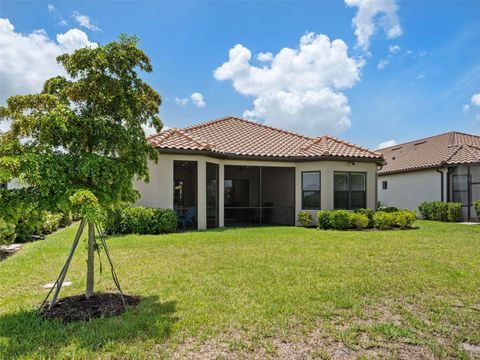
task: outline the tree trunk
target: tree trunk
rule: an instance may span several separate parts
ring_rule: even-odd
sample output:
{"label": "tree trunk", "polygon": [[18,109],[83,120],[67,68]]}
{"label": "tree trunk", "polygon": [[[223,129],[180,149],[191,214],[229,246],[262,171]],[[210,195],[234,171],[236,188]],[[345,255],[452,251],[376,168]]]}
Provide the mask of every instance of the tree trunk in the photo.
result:
{"label": "tree trunk", "polygon": [[94,264],[95,242],[95,224],[92,222],[88,222],[88,246],[87,269],[86,293],[87,299],[93,296],[94,286]]}

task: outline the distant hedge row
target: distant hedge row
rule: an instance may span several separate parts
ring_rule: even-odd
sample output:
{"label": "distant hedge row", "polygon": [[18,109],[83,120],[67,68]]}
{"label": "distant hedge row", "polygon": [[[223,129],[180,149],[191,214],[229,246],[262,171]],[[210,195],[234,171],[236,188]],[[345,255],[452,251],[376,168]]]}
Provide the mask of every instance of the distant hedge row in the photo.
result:
{"label": "distant hedge row", "polygon": [[[408,210],[401,210],[394,208],[388,208],[383,210],[375,211],[371,209],[360,209],[355,211],[341,210],[322,210],[317,212],[317,228],[325,230],[329,229],[340,230],[355,229],[359,230],[373,228],[382,230],[393,229],[410,229],[416,219],[416,212]],[[313,220],[313,216],[308,211],[301,211],[298,215],[298,222],[303,226],[310,226]]]}
{"label": "distant hedge row", "polygon": [[175,212],[171,209],[166,209],[128,206],[128,207],[121,208],[109,211],[107,215],[107,219],[104,225],[106,234],[161,234],[174,232],[177,228],[177,218]]}
{"label": "distant hedge row", "polygon": [[418,208],[423,218],[427,220],[444,221],[453,222],[458,221],[461,217],[461,210],[462,204],[459,202],[450,202],[435,201],[431,202],[423,202],[419,204]]}

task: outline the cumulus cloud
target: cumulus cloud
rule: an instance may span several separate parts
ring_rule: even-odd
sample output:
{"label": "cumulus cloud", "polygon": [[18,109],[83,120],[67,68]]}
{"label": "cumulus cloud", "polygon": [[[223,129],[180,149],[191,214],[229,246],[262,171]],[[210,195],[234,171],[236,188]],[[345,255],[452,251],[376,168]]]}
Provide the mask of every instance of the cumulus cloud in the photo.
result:
{"label": "cumulus cloud", "polygon": [[357,38],[357,45],[365,51],[368,51],[370,44],[370,38],[378,28],[382,28],[386,34],[388,38],[395,38],[402,35],[402,31],[397,13],[398,7],[395,0],[344,0],[348,7],[357,7],[357,12],[352,21],[353,26],[355,29],[355,34]]}
{"label": "cumulus cloud", "polygon": [[47,7],[48,11],[58,23],[58,25],[66,26],[67,25],[67,21],[63,19],[62,15],[61,14],[57,8],[53,5],[52,4],[48,4]]}
{"label": "cumulus cloud", "polygon": [[468,104],[464,104],[462,108],[464,113],[468,112],[470,108],[470,105]]}
{"label": "cumulus cloud", "polygon": [[262,58],[270,58],[269,63],[258,67],[251,64],[252,55],[250,49],[238,44],[229,50],[229,59],[214,71],[214,76],[218,81],[231,80],[236,91],[243,95],[254,97],[253,108],[244,112],[244,116],[256,120],[261,120],[270,125],[318,136],[324,132],[345,130],[351,126],[349,115],[351,110],[347,98],[341,91],[352,87],[360,80],[360,70],[364,63],[360,60],[348,57],[348,46],[340,39],[332,41],[324,34],[308,33],[301,37],[299,47],[295,49],[283,48],[277,54]]}
{"label": "cumulus cloud", "polygon": [[86,47],[96,47],[97,44],[90,42],[87,35],[78,29],[71,29],[62,34],[57,34],[56,41],[49,38],[44,30],[36,30],[29,34],[22,34],[14,31],[14,27],[9,20],[0,18],[0,57],[1,61],[0,72],[0,103],[4,103],[9,96],[36,92],[40,91],[44,82],[51,77],[58,75],[65,75],[63,67],[56,63],[56,56],[65,53],[69,53],[79,48]]}
{"label": "cumulus cloud", "polygon": [[273,54],[270,52],[262,52],[257,55],[257,59],[260,61],[265,62],[272,61],[273,59]]}
{"label": "cumulus cloud", "polygon": [[390,61],[385,59],[381,59],[378,64],[377,67],[377,69],[382,70],[390,63]]}
{"label": "cumulus cloud", "polygon": [[471,98],[471,102],[473,105],[480,106],[480,93],[476,93],[478,94],[474,94]]}
{"label": "cumulus cloud", "polygon": [[381,143],[377,146],[377,149],[381,149],[386,148],[393,146],[395,146],[397,144],[396,140],[392,139],[391,140],[385,141]]}
{"label": "cumulus cloud", "polygon": [[184,106],[190,103],[190,102],[195,106],[201,108],[201,107],[205,107],[206,104],[204,100],[204,96],[200,93],[198,92],[194,92],[188,97],[182,98],[176,97],[174,100],[177,105]]}
{"label": "cumulus cloud", "polygon": [[90,17],[82,14],[77,11],[74,11],[73,16],[73,18],[77,21],[79,25],[88,29],[92,31],[101,31],[101,29],[92,23]]}
{"label": "cumulus cloud", "polygon": [[56,9],[54,5],[50,4],[48,4],[47,7],[49,12],[53,12],[57,10]]}
{"label": "cumulus cloud", "polygon": [[191,94],[190,98],[193,104],[197,107],[205,107],[206,103],[205,104],[204,98],[202,94],[198,92],[195,92]]}

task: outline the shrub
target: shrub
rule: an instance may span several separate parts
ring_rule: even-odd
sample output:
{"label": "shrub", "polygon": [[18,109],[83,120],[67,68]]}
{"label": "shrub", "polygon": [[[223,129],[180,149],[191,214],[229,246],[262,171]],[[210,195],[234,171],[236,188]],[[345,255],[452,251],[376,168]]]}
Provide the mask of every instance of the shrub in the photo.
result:
{"label": "shrub", "polygon": [[0,218],[0,245],[8,245],[14,242],[14,241],[16,237],[15,229],[15,225],[7,222]]}
{"label": "shrub", "polygon": [[474,207],[476,212],[477,220],[478,221],[480,221],[480,200],[476,200],[475,202],[474,200]]}
{"label": "shrub", "polygon": [[310,226],[312,224],[313,218],[312,214],[310,212],[306,211],[300,211],[297,216],[297,221],[301,226],[306,227]]}
{"label": "shrub", "polygon": [[375,228],[382,230],[390,229],[394,227],[396,219],[396,217],[395,213],[391,212],[377,211],[375,214],[374,220]]}
{"label": "shrub", "polygon": [[351,212],[350,212],[346,210],[335,210],[330,212],[330,224],[331,228],[338,230],[340,230],[347,229],[352,227],[351,222]]}
{"label": "shrub", "polygon": [[64,227],[68,226],[72,224],[72,215],[69,211],[65,211],[60,213],[61,216],[59,221],[59,225],[60,227]]}
{"label": "shrub", "polygon": [[416,213],[417,212],[408,210],[404,209],[406,210],[400,210],[391,214],[395,214],[395,226],[399,227],[401,229],[407,229],[411,228],[416,219]]}
{"label": "shrub", "polygon": [[19,219],[16,225],[17,241],[24,242],[31,241],[33,235],[38,235],[42,234],[42,228],[45,220],[44,217],[44,213],[36,210],[31,210],[29,211],[25,211]]}
{"label": "shrub", "polygon": [[378,211],[380,211],[388,213],[399,211],[400,210],[396,207],[390,206],[385,206],[387,207],[382,207],[378,208]]}
{"label": "shrub", "polygon": [[317,212],[317,227],[320,229],[326,230],[327,229],[331,229],[330,218],[330,211],[326,210],[321,210]]}
{"label": "shrub", "polygon": [[108,211],[106,219],[104,223],[106,234],[156,234],[169,233],[175,231],[177,227],[177,220],[175,212],[170,209],[163,209],[140,207],[126,207],[122,208],[117,208]]}
{"label": "shrub", "polygon": [[358,212],[354,212],[349,214],[350,220],[350,225],[357,229],[364,229],[368,227],[369,227],[369,219],[367,215]]}
{"label": "shrub", "polygon": [[367,216],[369,222],[367,227],[369,228],[373,228],[374,226],[374,221],[375,211],[372,209],[365,208],[363,209],[359,209],[354,212],[359,213]]}
{"label": "shrub", "polygon": [[62,216],[61,214],[54,214],[46,212],[42,212],[42,223],[40,227],[40,233],[43,234],[50,234],[56,231],[59,227]]}
{"label": "shrub", "polygon": [[432,202],[425,202],[421,203],[418,207],[421,214],[423,218],[427,220],[442,221],[449,221],[453,222],[458,220],[461,215],[461,203],[455,202],[450,202],[434,201]]}
{"label": "shrub", "polygon": [[152,234],[158,234],[169,233],[174,232],[177,228],[177,217],[175,213],[172,209],[168,209],[154,208],[153,211],[153,219]]}

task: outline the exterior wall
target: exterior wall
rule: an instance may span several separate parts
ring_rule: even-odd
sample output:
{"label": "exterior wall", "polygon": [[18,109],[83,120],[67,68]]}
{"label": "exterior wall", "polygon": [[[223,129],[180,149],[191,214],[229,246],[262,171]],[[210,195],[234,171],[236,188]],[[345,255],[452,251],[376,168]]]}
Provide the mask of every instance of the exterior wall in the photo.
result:
{"label": "exterior wall", "polygon": [[[418,204],[424,201],[438,201],[442,200],[441,178],[440,173],[433,169],[417,171],[412,172],[378,176],[378,197],[381,206],[393,206],[401,208],[405,208],[416,211]],[[387,189],[383,191],[382,186],[382,181],[387,181]],[[446,168],[444,173],[444,184],[446,184]],[[443,199],[446,200],[446,193],[444,193]]]}
{"label": "exterior wall", "polygon": [[[219,226],[224,227],[224,209],[223,205],[224,191],[224,165],[233,165],[275,167],[295,167],[295,215],[301,210],[301,171],[321,171],[321,209],[333,209],[333,171],[367,172],[367,207],[376,208],[376,181],[377,165],[373,163],[337,161],[294,162],[272,161],[226,160],[197,155],[160,154],[157,164],[151,162],[149,166],[150,170],[150,183],[138,181],[134,183],[135,188],[140,192],[142,197],[135,204],[139,206],[173,208],[173,164],[174,160],[185,161],[197,161],[197,172],[198,196],[197,203],[198,229],[206,228],[206,162],[219,164]],[[316,214],[316,210],[312,210],[312,214]]]}

